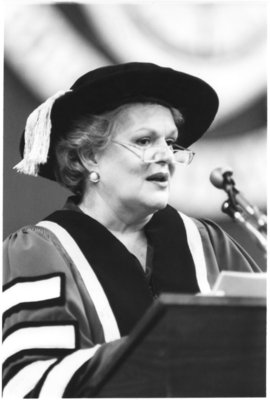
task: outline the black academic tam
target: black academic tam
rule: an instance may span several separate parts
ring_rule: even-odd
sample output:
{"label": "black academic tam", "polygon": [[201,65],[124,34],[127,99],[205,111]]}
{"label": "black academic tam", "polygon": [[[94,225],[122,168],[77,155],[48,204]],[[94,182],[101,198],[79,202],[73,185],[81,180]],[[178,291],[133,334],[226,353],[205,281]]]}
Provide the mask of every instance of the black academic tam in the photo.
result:
{"label": "black academic tam", "polygon": [[[85,114],[100,114],[114,109],[121,105],[138,102],[151,102],[178,109],[184,117],[184,122],[178,140],[179,145],[187,147],[199,139],[210,126],[216,114],[218,107],[218,97],[213,88],[204,81],[194,76],[167,67],[163,67],[150,63],[133,62],[103,67],[88,72],[79,78],[67,92],[56,100],[53,106],[51,114],[52,130],[48,161],[40,167],[39,175],[55,180],[53,171],[54,159],[53,150],[58,139],[64,136],[65,132],[70,128],[76,119]],[[23,154],[24,142],[22,139],[21,151]]]}

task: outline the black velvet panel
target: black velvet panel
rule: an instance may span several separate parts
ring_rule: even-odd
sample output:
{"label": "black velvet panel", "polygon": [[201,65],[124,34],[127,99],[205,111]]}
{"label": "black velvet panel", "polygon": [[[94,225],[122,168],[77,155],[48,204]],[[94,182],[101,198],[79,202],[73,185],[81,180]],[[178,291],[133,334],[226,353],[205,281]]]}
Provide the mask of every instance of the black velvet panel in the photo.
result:
{"label": "black velvet panel", "polygon": [[164,210],[157,212],[146,226],[145,231],[154,249],[153,260],[153,272],[152,279],[155,286],[160,292],[183,293],[194,293],[199,292],[199,288],[197,282],[194,263],[188,246],[185,228],[182,220],[178,212],[168,205]]}

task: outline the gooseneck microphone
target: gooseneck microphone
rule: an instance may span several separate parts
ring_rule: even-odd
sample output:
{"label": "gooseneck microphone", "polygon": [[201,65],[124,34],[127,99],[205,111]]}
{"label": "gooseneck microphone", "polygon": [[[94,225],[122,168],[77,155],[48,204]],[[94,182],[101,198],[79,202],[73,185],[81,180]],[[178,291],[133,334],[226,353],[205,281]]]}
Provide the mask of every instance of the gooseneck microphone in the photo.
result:
{"label": "gooseneck microphone", "polygon": [[232,169],[228,167],[218,167],[213,170],[210,175],[210,181],[216,188],[224,190],[228,194],[228,199],[222,204],[222,211],[240,223],[251,233],[255,236],[261,247],[266,251],[267,246],[266,242],[267,222],[267,218],[256,206],[252,205],[236,187],[235,182],[232,177],[233,173]]}
{"label": "gooseneck microphone", "polygon": [[258,209],[251,204],[238,189],[236,189],[234,180],[232,178],[233,172],[231,168],[227,167],[218,167],[213,170],[210,175],[210,181],[216,188],[225,190],[232,198],[233,203],[238,205],[244,209],[247,213],[260,219],[261,218],[261,214]]}

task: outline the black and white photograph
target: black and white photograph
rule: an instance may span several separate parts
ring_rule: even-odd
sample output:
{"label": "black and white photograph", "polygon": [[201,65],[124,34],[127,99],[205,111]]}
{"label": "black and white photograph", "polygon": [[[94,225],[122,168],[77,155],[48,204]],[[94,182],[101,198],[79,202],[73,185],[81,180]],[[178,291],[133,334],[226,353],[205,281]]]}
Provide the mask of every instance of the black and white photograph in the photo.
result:
{"label": "black and white photograph", "polygon": [[269,6],[267,1],[95,1],[7,1],[3,2],[3,172],[2,337],[2,397],[6,400],[28,398],[268,398],[266,338],[267,268],[267,26]]}

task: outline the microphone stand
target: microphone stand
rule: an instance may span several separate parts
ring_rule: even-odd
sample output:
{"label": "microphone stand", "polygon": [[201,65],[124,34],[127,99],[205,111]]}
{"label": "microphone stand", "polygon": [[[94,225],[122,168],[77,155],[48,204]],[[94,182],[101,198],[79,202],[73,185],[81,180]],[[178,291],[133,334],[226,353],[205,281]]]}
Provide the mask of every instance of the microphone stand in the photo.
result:
{"label": "microphone stand", "polygon": [[[267,219],[265,215],[260,212],[258,208],[250,204],[240,193],[235,187],[235,183],[232,177],[232,172],[225,172],[223,175],[224,180],[223,183],[223,188],[228,195],[228,199],[224,202],[222,206],[222,210],[225,214],[229,215],[232,219],[239,223],[255,238],[258,245],[264,251],[266,257],[267,251],[267,240],[266,236],[267,232]],[[250,218],[252,221],[251,223]]]}

